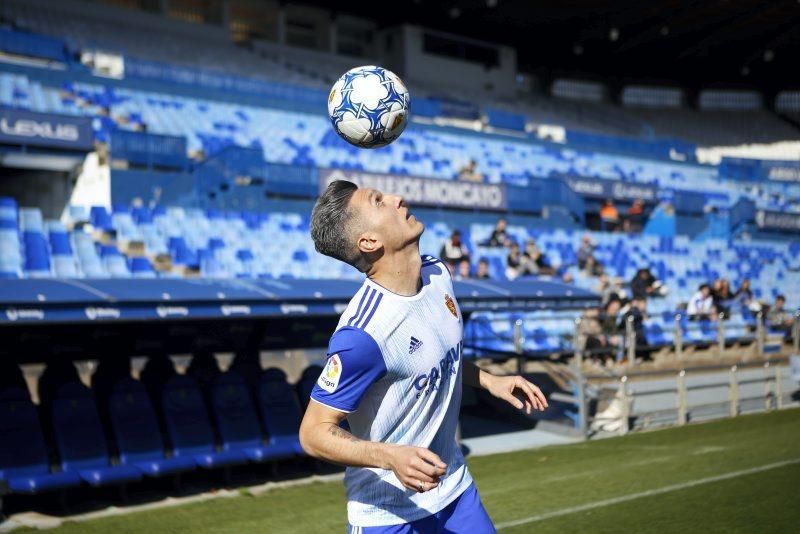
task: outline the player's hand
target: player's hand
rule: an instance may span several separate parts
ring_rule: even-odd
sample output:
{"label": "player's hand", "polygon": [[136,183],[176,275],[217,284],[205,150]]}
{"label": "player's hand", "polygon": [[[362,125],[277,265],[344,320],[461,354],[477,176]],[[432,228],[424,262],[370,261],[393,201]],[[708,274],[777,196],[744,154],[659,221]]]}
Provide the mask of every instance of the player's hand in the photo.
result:
{"label": "player's hand", "polygon": [[440,477],[446,472],[446,465],[438,455],[425,448],[409,446],[394,446],[389,449],[388,456],[388,465],[403,485],[412,490],[419,492],[428,491],[438,486]]}
{"label": "player's hand", "polygon": [[488,391],[495,397],[505,400],[518,409],[524,409],[528,415],[534,410],[544,411],[548,406],[547,400],[542,392],[538,387],[521,376],[492,376],[487,385]]}

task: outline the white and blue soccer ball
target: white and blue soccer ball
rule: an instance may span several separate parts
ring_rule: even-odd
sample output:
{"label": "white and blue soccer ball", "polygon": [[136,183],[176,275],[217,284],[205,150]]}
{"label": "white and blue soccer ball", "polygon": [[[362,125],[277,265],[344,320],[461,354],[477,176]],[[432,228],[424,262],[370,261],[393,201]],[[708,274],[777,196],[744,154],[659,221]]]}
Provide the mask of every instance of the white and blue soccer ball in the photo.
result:
{"label": "white and blue soccer ball", "polygon": [[334,130],[349,143],[362,148],[377,148],[387,145],[399,137],[406,127],[409,113],[410,97],[407,89],[399,77],[390,71],[376,66],[360,66],[352,69],[343,74],[332,87],[328,100],[328,111]]}

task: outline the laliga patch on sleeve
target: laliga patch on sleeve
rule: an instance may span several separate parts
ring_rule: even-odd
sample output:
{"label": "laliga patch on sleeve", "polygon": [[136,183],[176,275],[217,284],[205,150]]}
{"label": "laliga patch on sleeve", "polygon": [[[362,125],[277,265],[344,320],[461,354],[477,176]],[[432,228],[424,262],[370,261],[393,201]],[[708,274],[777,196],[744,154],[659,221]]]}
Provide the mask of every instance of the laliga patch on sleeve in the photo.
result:
{"label": "laliga patch on sleeve", "polygon": [[337,353],[333,355],[330,356],[327,363],[320,376],[317,383],[322,389],[330,393],[335,392],[339,382],[342,372],[342,363]]}

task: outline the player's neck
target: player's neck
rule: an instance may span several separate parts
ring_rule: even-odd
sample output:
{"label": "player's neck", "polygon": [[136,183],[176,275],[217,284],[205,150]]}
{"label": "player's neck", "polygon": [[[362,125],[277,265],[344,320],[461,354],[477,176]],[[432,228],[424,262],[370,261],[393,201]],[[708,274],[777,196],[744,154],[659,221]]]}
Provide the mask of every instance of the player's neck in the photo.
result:
{"label": "player's neck", "polygon": [[385,255],[377,262],[373,266],[367,275],[371,280],[390,291],[402,296],[414,296],[421,290],[421,259],[418,244],[415,243],[390,255]]}

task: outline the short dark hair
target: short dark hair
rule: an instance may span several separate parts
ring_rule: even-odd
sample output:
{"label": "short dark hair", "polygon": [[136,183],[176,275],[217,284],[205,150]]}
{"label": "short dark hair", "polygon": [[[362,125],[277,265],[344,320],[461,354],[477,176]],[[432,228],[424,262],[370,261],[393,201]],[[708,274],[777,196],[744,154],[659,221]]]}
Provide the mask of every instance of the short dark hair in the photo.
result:
{"label": "short dark hair", "polygon": [[780,294],[776,296],[776,301],[779,300],[786,302],[786,297],[782,294]]}
{"label": "short dark hair", "polygon": [[352,223],[356,215],[350,205],[350,201],[358,186],[351,182],[343,180],[337,180],[330,183],[323,194],[318,199],[311,213],[310,232],[316,250],[322,254],[339,260],[351,265],[360,271],[365,273],[371,266],[361,253],[353,239]]}

